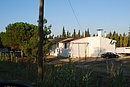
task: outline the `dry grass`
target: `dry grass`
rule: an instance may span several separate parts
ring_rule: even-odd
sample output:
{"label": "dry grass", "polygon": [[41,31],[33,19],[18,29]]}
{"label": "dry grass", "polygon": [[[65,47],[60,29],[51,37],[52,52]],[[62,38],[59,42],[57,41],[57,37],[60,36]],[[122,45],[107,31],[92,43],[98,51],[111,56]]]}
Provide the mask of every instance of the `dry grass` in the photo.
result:
{"label": "dry grass", "polygon": [[[77,87],[85,87],[80,85],[84,84],[82,82],[82,77],[89,71],[88,67],[92,69],[93,71],[92,75],[91,76],[92,81],[88,84],[96,84],[97,81],[100,77],[101,85],[100,87],[112,87],[111,84],[112,79],[113,79],[115,74],[115,70],[118,70],[121,63],[123,65],[124,75],[127,80],[127,84],[130,85],[130,58],[123,58],[107,60],[103,59],[96,61],[93,59],[91,60],[90,58],[85,61],[83,59],[79,61],[79,59],[73,59],[74,62],[69,63],[69,59],[67,58],[63,58],[51,57],[47,59],[46,66],[44,66],[44,79],[48,79],[45,82],[50,85],[52,87],[55,79],[57,79],[57,83],[54,83],[58,85],[58,81],[59,82],[61,86],[62,84],[63,83],[68,80],[69,82],[69,79],[62,77],[67,77],[72,79],[70,79],[74,85],[70,87],[75,87],[76,83],[78,85]],[[11,62],[7,61],[0,61],[0,81],[14,81],[23,82],[31,85],[35,87],[43,87],[41,86],[37,86],[39,85],[37,78],[37,65],[32,63],[19,61],[18,63]],[[66,84],[72,84],[68,82],[68,83],[66,82]],[[56,77],[56,76],[60,76],[61,77]],[[95,87],[99,87],[97,86],[92,86]],[[71,66],[69,65],[67,64],[71,64]],[[76,66],[80,66],[80,67],[76,67]],[[44,84],[39,84],[41,85],[43,85]],[[80,68],[81,66],[83,68]],[[80,84],[81,82],[83,84]],[[71,70],[71,75],[70,73]],[[62,75],[61,73],[62,71]],[[78,83],[79,81],[80,83]],[[47,87],[49,87],[48,85]],[[65,85],[64,87],[66,87]]]}

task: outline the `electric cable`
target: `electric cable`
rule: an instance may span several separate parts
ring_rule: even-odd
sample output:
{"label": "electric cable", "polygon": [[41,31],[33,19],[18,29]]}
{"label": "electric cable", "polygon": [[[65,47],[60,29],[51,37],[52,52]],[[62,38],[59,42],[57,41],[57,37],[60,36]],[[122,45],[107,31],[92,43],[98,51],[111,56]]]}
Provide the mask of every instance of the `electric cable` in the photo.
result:
{"label": "electric cable", "polygon": [[79,22],[74,10],[70,1],[71,0],[68,0],[69,3],[73,13],[79,26],[81,28],[82,30],[82,28]]}

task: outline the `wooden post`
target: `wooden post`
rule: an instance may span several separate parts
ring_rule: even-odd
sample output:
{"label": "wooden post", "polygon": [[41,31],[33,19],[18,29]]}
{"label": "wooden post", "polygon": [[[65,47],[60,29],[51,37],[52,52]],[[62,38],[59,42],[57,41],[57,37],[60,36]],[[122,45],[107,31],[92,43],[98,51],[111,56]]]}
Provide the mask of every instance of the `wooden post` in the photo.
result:
{"label": "wooden post", "polygon": [[43,80],[43,58],[42,54],[43,56],[43,50],[42,52],[43,48],[43,36],[44,38],[43,33],[43,25],[44,21],[43,23],[44,9],[44,0],[40,0],[39,12],[39,16],[38,27],[38,76],[41,81]]}

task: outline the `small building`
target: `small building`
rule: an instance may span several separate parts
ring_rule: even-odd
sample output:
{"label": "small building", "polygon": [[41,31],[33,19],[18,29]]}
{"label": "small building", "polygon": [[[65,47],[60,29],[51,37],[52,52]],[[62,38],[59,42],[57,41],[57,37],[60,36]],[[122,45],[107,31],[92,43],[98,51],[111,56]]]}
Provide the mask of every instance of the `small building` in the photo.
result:
{"label": "small building", "polygon": [[72,43],[70,42],[72,41],[80,39],[81,38],[69,38],[65,39],[59,42],[58,56],[67,57],[71,57],[70,53],[72,49],[71,46]]}
{"label": "small building", "polygon": [[[84,38],[80,40],[84,40],[82,43],[79,39],[79,41],[73,41],[71,42],[72,44],[71,51],[70,54],[71,52],[71,57],[100,57],[102,53],[107,52],[111,52],[115,53],[115,45],[110,43],[111,41],[111,40],[106,38],[100,37],[101,38],[97,37],[87,37],[89,38]],[[86,40],[86,43],[85,41]]]}
{"label": "small building", "polygon": [[50,55],[57,56],[58,56],[59,51],[58,53],[59,46],[59,42],[65,39],[63,38],[58,39],[54,40],[54,43],[50,49]]}
{"label": "small building", "polygon": [[50,55],[56,56],[69,57],[70,57],[70,52],[71,50],[70,45],[70,41],[75,40],[80,38],[68,38],[66,39],[59,39],[55,40],[55,42],[52,46],[50,50]]}
{"label": "small building", "polygon": [[[57,45],[56,47],[52,46],[52,49],[55,50],[55,54],[56,52],[55,56],[69,57],[73,58],[86,57],[100,57],[102,53],[107,52],[111,52],[115,53],[115,43],[116,41],[102,36],[102,29],[99,29],[98,32],[98,36],[92,37],[76,38],[68,38],[60,41],[56,43]],[[51,52],[50,54],[52,54]]]}

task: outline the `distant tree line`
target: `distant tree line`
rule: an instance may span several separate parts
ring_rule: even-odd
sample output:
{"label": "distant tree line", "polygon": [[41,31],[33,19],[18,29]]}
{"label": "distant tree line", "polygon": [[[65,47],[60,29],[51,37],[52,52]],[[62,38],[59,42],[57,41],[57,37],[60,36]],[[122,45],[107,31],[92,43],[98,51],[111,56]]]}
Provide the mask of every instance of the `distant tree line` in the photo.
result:
{"label": "distant tree line", "polygon": [[107,38],[109,38],[115,40],[116,40],[116,46],[119,47],[130,47],[129,37],[129,33],[127,36],[125,33],[121,34],[118,34],[115,30],[112,34],[112,32],[110,32],[107,34]]}
{"label": "distant tree line", "polygon": [[[17,22],[12,24],[7,25],[6,30],[6,32],[1,32],[0,35],[0,48],[7,47],[5,48],[10,48],[10,50],[20,50],[24,51],[25,54],[30,57],[37,58],[38,48],[37,49],[38,43],[37,44],[38,38],[38,26],[32,24],[21,22]],[[50,39],[55,40],[53,39],[64,38],[77,38],[88,37],[92,36],[93,37],[98,35],[96,34],[91,35],[89,29],[89,28],[81,32],[80,30],[76,31],[76,29],[74,29],[72,33],[70,31],[66,31],[64,26],[63,26],[61,34],[56,36],[53,34],[51,34],[51,29],[52,25],[46,26],[45,24],[43,30],[44,28],[43,37],[44,35],[43,48],[44,54],[47,54],[49,52],[49,48],[53,43],[53,41],[50,41]],[[121,34],[119,34],[115,31],[113,32],[109,32],[106,37],[110,39],[116,40],[116,47],[130,47],[130,34],[126,35],[125,33]],[[45,20],[44,18],[44,24],[48,23],[47,22],[46,18]]]}
{"label": "distant tree line", "polygon": [[74,29],[72,35],[70,31],[66,31],[63,25],[62,34],[58,35],[54,37],[54,34],[53,36],[52,34],[53,38],[57,39],[55,38],[75,38],[86,37],[90,37],[91,36],[89,30],[89,28],[83,32],[82,33],[79,29],[77,33],[76,30],[77,29]]}
{"label": "distant tree line", "polygon": [[[64,26],[63,25],[62,32],[61,34],[54,37],[54,35],[51,36],[53,37],[49,36],[52,38],[56,38],[54,39],[61,38],[75,38],[88,37],[92,36],[93,37],[98,35],[96,34],[91,35],[89,29],[89,28],[82,32],[81,32],[79,29],[77,33],[76,29],[74,29],[72,35],[71,32],[65,30]],[[129,32],[127,36],[125,33],[121,34],[119,34],[115,31],[113,32],[109,32],[106,37],[110,39],[116,40],[116,47],[130,47],[130,35]]]}

